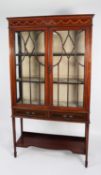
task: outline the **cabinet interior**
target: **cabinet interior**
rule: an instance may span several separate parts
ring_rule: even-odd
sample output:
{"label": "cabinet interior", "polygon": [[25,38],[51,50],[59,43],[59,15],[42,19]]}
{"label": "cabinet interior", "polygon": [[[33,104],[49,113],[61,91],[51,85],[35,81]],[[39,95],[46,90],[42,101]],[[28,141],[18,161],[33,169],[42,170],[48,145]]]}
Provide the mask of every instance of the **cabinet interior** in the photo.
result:
{"label": "cabinet interior", "polygon": [[[84,83],[85,61],[85,30],[65,30],[59,31],[52,31],[52,72],[51,74],[52,78],[52,82],[46,82],[45,72],[46,66],[45,57],[46,59],[45,38],[45,31],[33,31],[15,32],[15,47],[16,69],[16,75],[17,103],[25,104],[44,105],[45,103],[45,83],[52,83],[53,89],[53,103],[52,101],[53,106],[79,107],[83,107],[84,103]],[[50,57],[47,58],[50,60]]]}

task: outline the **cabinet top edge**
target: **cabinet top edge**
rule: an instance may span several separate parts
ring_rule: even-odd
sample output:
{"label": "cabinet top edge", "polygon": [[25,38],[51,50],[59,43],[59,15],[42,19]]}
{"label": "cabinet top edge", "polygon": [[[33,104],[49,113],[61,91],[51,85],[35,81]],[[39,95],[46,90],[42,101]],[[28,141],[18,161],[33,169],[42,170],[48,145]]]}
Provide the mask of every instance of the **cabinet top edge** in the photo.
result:
{"label": "cabinet top edge", "polygon": [[34,18],[32,19],[37,18],[49,18],[62,17],[75,17],[73,18],[80,17],[88,17],[92,18],[96,15],[94,14],[69,14],[67,15],[54,15],[40,16],[28,16],[14,17],[9,17],[5,18],[9,21],[12,20],[25,19],[29,19]]}
{"label": "cabinet top edge", "polygon": [[7,19],[9,23],[9,28],[20,30],[22,27],[25,31],[25,28],[42,27],[54,27],[65,26],[63,27],[70,26],[74,27],[77,26],[85,26],[83,27],[91,26],[92,24],[92,19],[94,15],[92,14],[86,14],[84,15],[79,14],[75,15],[63,15],[47,16],[41,16],[25,17],[15,17],[7,18]]}

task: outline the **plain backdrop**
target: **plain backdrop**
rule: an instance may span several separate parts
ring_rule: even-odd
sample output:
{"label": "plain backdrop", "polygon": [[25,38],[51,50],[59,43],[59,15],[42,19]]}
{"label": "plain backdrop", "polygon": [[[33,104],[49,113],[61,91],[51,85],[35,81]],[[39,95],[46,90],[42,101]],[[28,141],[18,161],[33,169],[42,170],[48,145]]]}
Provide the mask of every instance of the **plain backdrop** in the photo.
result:
{"label": "plain backdrop", "polygon": [[[100,151],[101,144],[101,1],[97,0],[34,0],[4,0],[2,1],[0,0],[0,167],[0,171],[2,175],[11,174],[9,175],[18,174],[33,174],[37,175],[42,174],[47,175],[54,174],[52,175],[69,174],[93,174],[101,172],[101,149]],[[92,68],[91,91],[91,106],[90,110],[91,112],[90,117],[91,121],[90,128],[89,156],[89,168],[85,169],[83,164],[84,159],[85,158],[79,155],[75,155],[65,151],[54,151],[36,148],[31,147],[27,149],[18,149],[18,159],[13,158],[12,132],[11,118],[10,89],[9,64],[9,46],[8,27],[8,23],[6,17],[22,16],[55,15],[60,15],[64,14],[95,14],[93,21],[93,29],[92,52]],[[31,121],[28,120],[24,122],[26,130],[45,133],[72,135],[84,135],[84,126],[82,125],[54,122],[31,120]],[[17,122],[17,137],[20,133],[18,120]]]}

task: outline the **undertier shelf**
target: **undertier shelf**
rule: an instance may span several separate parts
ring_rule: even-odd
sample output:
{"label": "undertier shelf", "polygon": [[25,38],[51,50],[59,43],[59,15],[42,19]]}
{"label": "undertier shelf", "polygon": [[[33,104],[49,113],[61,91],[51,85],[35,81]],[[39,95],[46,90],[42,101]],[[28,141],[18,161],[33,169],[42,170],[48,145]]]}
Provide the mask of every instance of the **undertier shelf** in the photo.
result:
{"label": "undertier shelf", "polygon": [[85,138],[83,137],[66,136],[58,135],[44,134],[28,132],[23,132],[21,136],[16,143],[16,146],[19,147],[27,147],[32,146],[51,149],[56,149],[69,150],[75,153],[84,154],[85,154]]}

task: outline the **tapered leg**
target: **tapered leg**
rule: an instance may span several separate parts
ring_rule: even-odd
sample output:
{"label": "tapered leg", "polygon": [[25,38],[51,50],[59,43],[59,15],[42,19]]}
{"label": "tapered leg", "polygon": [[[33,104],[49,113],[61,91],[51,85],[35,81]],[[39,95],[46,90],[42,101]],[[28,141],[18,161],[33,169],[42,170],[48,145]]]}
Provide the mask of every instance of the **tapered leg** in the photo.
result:
{"label": "tapered leg", "polygon": [[86,145],[86,151],[85,164],[86,169],[88,166],[88,148],[89,134],[89,125],[88,121],[85,125],[85,131]]}
{"label": "tapered leg", "polygon": [[13,139],[14,151],[14,157],[17,157],[16,144],[16,132],[15,119],[16,121],[15,117],[12,117],[12,122],[13,134]]}
{"label": "tapered leg", "polygon": [[23,132],[23,118],[20,118],[21,131],[21,136]]}

